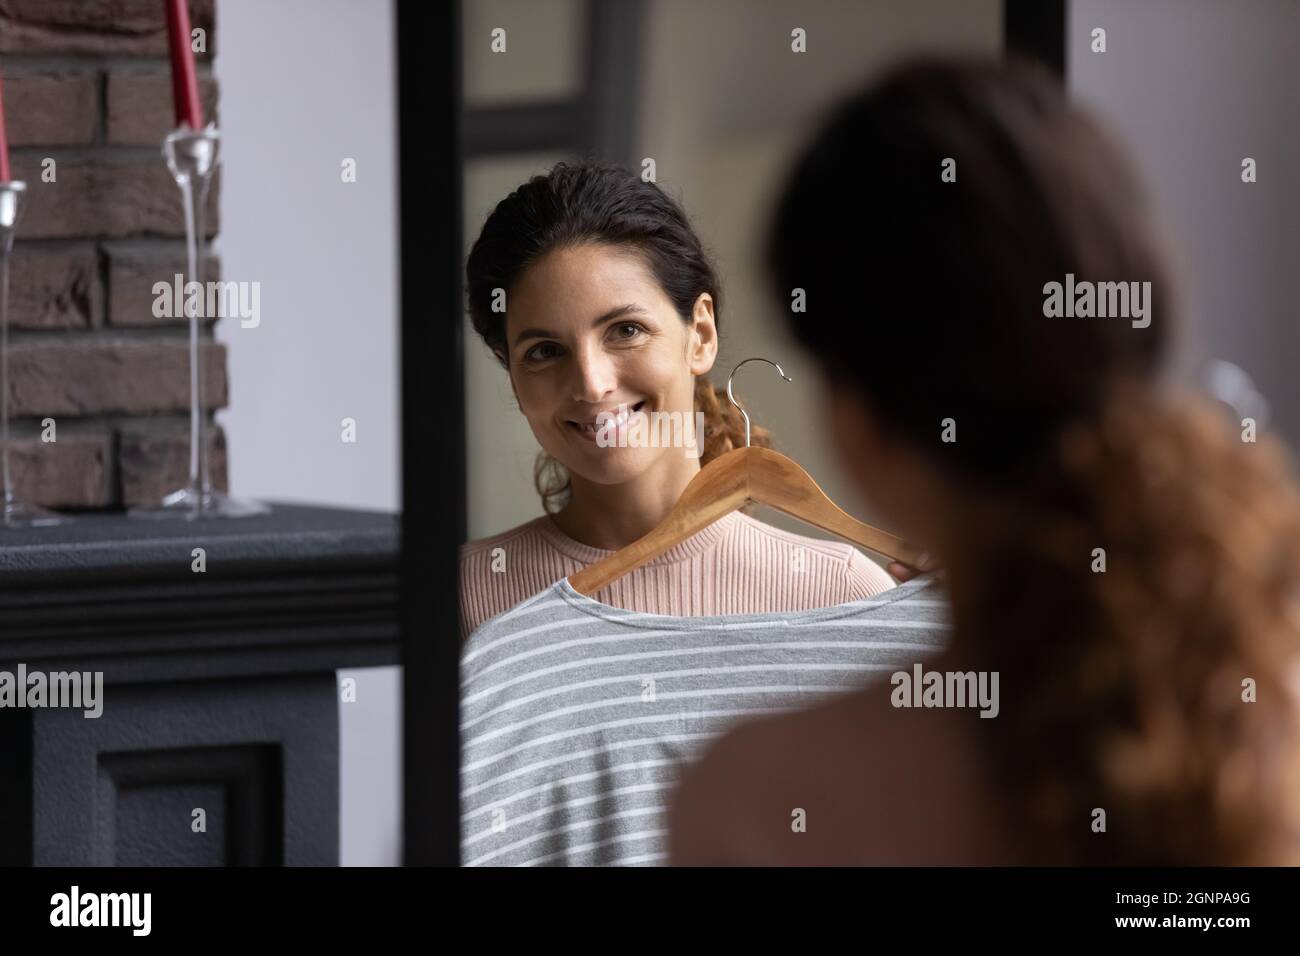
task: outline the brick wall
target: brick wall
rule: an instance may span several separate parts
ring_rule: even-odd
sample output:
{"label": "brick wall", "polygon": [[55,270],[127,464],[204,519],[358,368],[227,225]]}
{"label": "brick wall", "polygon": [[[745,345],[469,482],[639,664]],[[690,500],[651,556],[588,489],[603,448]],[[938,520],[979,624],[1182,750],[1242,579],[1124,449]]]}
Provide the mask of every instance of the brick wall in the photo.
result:
{"label": "brick wall", "polygon": [[[10,313],[10,395],[13,475],[18,495],[31,503],[64,508],[108,508],[156,501],[187,482],[189,446],[188,320],[154,318],[152,285],[185,269],[184,226],[179,192],[165,166],[159,144],[173,124],[165,16],[161,0],[0,0],[0,51],[13,176],[28,183],[28,199],[11,266]],[[215,0],[190,0],[192,27],[206,30],[207,52],[197,57],[206,120],[216,119],[217,88],[211,73]],[[204,322],[205,408],[210,423],[213,409],[227,405],[226,355]],[[224,434],[209,426],[212,484],[227,491]],[[207,219],[209,239],[218,231],[219,172],[214,180]],[[44,419],[55,419],[56,442],[40,440]],[[42,182],[42,163],[54,159],[55,182]],[[209,255],[206,279],[218,279],[219,262]]]}

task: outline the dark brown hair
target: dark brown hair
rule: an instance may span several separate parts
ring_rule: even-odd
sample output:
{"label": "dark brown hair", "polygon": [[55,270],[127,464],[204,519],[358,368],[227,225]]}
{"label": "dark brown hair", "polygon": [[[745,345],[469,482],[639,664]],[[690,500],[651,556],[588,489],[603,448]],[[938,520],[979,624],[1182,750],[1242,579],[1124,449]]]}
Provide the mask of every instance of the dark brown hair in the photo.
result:
{"label": "dark brown hair", "polygon": [[[1036,66],[1013,62],[924,61],[905,65],[840,105],[796,163],[768,231],[768,262],[780,300],[803,288],[807,312],[786,312],[790,328],[832,378],[861,398],[887,432],[933,462],[959,497],[946,560],[958,658],[1000,673],[1000,714],[979,731],[998,769],[1008,824],[1026,861],[1043,863],[1192,864],[1297,863],[1300,753],[1296,698],[1286,682],[1300,646],[1300,502],[1286,451],[1270,435],[1248,444],[1217,407],[1158,382],[1178,311],[1174,285],[1137,175],[1099,124],[1068,102],[1056,79]],[[1125,318],[1050,318],[1044,315],[1045,283],[1151,281],[1150,325],[1142,329]],[[1106,832],[1094,832],[1095,809],[1106,811]],[[955,160],[955,183],[940,177],[948,159]],[[947,418],[956,426],[956,441],[941,440]]]}
{"label": "dark brown hair", "polygon": [[[590,160],[574,164],[559,162],[547,174],[534,176],[495,206],[474,244],[467,261],[468,301],[472,324],[505,369],[509,368],[505,313],[492,310],[495,289],[510,290],[527,268],[552,251],[590,242],[637,252],[686,324],[691,324],[694,305],[700,294],[708,292],[713,301],[715,323],[721,328],[722,288],[714,265],[679,204],[658,187],[616,164]],[[745,442],[742,416],[726,398],[725,389],[715,389],[706,376],[696,376],[693,411],[704,412],[705,430],[700,458],[701,465]],[[564,467],[542,451],[535,464],[535,484],[548,512],[561,508],[571,485]],[[767,429],[752,425],[750,444],[771,447],[771,437]]]}

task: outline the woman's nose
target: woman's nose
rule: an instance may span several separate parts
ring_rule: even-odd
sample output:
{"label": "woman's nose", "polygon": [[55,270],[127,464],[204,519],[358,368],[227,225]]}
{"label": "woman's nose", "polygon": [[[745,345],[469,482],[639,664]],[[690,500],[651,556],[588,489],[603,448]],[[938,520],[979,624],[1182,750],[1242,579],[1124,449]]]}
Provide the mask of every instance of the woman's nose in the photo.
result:
{"label": "woman's nose", "polygon": [[616,387],[617,383],[613,362],[601,349],[590,349],[577,352],[573,368],[576,379],[573,386],[575,400],[590,402],[598,402]]}

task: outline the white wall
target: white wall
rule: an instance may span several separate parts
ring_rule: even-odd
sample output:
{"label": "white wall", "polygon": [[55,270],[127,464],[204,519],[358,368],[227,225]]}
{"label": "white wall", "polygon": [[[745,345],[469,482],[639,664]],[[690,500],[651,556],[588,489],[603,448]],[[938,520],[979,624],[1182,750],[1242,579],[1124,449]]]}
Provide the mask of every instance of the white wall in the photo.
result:
{"label": "white wall", "polygon": [[[255,328],[220,322],[217,335],[229,348],[230,407],[217,416],[227,432],[231,491],[241,496],[395,511],[400,507],[395,98],[392,6],[387,0],[218,0],[215,71],[221,87],[220,108],[223,143],[220,245],[224,279],[261,282],[261,323]],[[345,865],[397,864],[400,860],[400,667],[340,672],[357,679],[358,701],[340,706],[341,862]],[[347,416],[357,421],[357,443],[343,443],[340,421]],[[342,182],[343,159],[356,159],[357,182]]]}
{"label": "white wall", "polygon": [[[229,349],[230,407],[219,416],[228,434],[231,488],[234,494],[364,508],[397,509],[400,490],[395,132],[392,12],[387,0],[221,0],[218,6],[216,72],[220,83],[223,147],[221,244],[224,278],[260,282],[262,318],[257,329],[221,322],[217,332]],[[340,421],[347,416],[357,420],[357,443],[342,442]],[[357,182],[342,182],[343,159],[356,159]]]}
{"label": "white wall", "polygon": [[[1272,408],[1272,427],[1300,450],[1300,324],[1296,320],[1294,281],[1300,270],[1300,194],[1295,182],[1300,143],[1300,5],[1294,0],[1144,0],[1140,3],[1115,0],[1071,0],[1069,20],[1068,70],[1071,92],[1083,102],[1095,107],[1134,153],[1168,227],[1181,265],[1188,332],[1176,365],[1184,378],[1200,383],[1207,358],[1230,360],[1249,374]],[[1243,156],[1257,160],[1258,182],[1247,185],[1240,177]],[[1092,29],[1106,29],[1107,52],[1094,54],[1089,47]]]}

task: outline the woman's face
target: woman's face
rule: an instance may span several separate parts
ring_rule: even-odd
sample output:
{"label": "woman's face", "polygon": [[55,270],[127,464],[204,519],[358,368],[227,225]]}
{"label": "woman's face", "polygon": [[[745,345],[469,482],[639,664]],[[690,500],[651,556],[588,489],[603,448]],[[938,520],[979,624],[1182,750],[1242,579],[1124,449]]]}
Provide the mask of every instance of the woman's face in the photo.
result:
{"label": "woman's face", "polygon": [[711,297],[705,292],[696,300],[692,325],[685,323],[639,256],[632,251],[590,243],[550,252],[527,269],[508,296],[506,330],[510,375],[518,403],[541,447],[574,474],[600,484],[622,483],[638,476],[670,455],[690,460],[687,450],[625,440],[626,447],[598,445],[595,433],[581,428],[579,423],[595,423],[602,412],[618,414],[622,405],[634,413],[679,412],[693,422],[695,376],[709,372],[716,354],[716,334]]}

